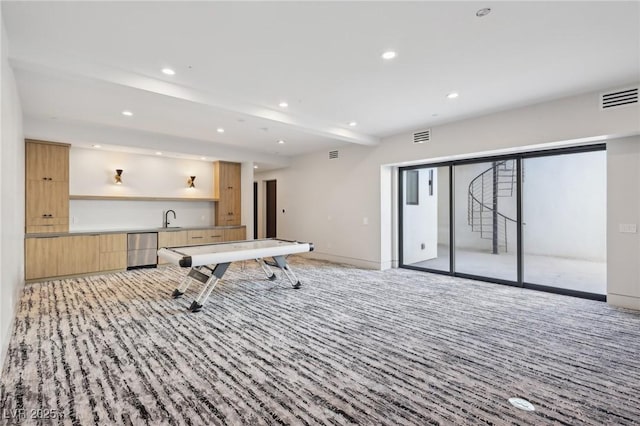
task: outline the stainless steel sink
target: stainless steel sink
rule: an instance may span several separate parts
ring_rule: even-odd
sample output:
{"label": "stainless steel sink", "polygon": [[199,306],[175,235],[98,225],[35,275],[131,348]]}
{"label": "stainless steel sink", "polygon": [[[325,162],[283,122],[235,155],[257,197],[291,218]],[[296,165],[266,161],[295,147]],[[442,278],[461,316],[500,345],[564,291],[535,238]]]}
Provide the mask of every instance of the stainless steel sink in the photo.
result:
{"label": "stainless steel sink", "polygon": [[170,230],[175,229],[179,229],[182,227],[178,226],[170,226],[166,227],[159,228],[157,229]]}

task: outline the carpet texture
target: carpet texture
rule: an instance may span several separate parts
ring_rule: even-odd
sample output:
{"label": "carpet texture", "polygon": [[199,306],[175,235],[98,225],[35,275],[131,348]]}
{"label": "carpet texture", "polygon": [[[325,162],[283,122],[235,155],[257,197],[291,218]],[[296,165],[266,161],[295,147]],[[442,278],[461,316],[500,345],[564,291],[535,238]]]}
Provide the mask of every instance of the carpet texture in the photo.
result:
{"label": "carpet texture", "polygon": [[[171,267],[29,284],[25,286],[0,384],[0,407],[3,423],[40,424],[226,425],[311,424],[465,425],[470,424],[522,425],[640,425],[640,314],[598,302],[407,270],[371,271],[294,257],[289,258],[304,287],[294,291],[278,271],[278,281],[267,281],[256,263],[233,264],[200,313],[186,311],[200,287],[195,282],[183,298],[174,300],[169,296],[187,270]],[[507,403],[510,397],[523,397],[536,406],[533,412],[522,411]]]}

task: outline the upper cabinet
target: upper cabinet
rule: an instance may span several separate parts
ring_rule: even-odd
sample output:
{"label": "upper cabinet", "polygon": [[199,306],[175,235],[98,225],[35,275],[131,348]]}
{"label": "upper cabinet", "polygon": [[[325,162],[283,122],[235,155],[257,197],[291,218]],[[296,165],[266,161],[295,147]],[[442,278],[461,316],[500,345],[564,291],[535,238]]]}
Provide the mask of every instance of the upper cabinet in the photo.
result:
{"label": "upper cabinet", "polygon": [[229,162],[218,161],[214,163],[214,198],[218,198],[215,214],[215,226],[237,225],[241,225],[241,164]]}
{"label": "upper cabinet", "polygon": [[68,232],[69,218],[69,145],[40,141],[26,140],[25,156],[26,164],[25,175],[26,217],[26,233]]}
{"label": "upper cabinet", "polygon": [[26,180],[36,180],[69,182],[69,145],[65,144],[57,144],[39,141],[26,140]]}

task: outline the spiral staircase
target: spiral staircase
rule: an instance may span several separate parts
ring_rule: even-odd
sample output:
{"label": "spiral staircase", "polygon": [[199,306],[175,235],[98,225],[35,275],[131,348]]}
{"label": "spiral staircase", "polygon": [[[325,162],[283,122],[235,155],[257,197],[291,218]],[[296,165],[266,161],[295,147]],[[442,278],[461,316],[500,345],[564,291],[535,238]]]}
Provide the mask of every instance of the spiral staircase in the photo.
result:
{"label": "spiral staircase", "polygon": [[478,233],[482,239],[491,240],[491,251],[494,255],[503,252],[508,252],[508,223],[516,223],[515,219],[507,216],[499,211],[499,197],[513,197],[516,189],[517,169],[515,160],[504,160],[495,162],[487,169],[477,176],[470,182],[468,192],[468,223],[472,231]]}

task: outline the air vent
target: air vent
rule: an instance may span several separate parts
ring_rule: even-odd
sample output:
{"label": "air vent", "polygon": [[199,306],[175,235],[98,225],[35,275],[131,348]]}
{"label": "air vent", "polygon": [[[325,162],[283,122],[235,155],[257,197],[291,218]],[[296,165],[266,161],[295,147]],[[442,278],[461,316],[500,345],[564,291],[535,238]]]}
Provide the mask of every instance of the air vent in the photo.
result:
{"label": "air vent", "polygon": [[329,152],[329,159],[337,159],[338,157],[338,150],[334,150]]}
{"label": "air vent", "polygon": [[602,95],[601,102],[601,107],[603,110],[608,109],[620,107],[627,106],[638,103],[638,88],[631,88],[633,89],[621,90],[614,92],[607,93]]}
{"label": "air vent", "polygon": [[427,129],[427,130],[420,131],[413,134],[413,143],[416,144],[424,143],[430,141],[431,129]]}

